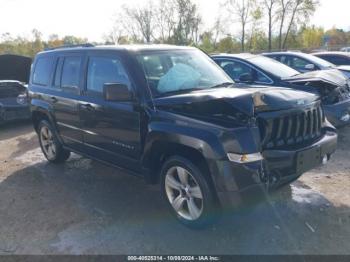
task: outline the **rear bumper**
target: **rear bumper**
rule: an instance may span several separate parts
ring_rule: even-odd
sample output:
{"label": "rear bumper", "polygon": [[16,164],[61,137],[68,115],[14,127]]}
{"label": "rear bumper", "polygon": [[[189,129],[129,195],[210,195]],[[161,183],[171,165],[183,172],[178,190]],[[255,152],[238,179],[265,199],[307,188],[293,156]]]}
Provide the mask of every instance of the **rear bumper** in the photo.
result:
{"label": "rear bumper", "polygon": [[326,105],[322,106],[324,107],[325,114],[327,118],[334,126],[339,127],[345,126],[350,124],[350,99],[343,101],[336,104],[330,105]]}
{"label": "rear bumper", "polygon": [[274,189],[298,179],[302,174],[321,165],[324,157],[330,158],[335,151],[337,146],[337,134],[328,130],[320,140],[310,145],[300,148],[288,150],[270,150],[263,152],[264,160],[253,164],[238,164],[228,161],[220,161],[219,165],[220,178],[216,183],[218,196],[220,203],[225,207],[237,206],[243,203],[259,200],[264,198],[270,189]]}

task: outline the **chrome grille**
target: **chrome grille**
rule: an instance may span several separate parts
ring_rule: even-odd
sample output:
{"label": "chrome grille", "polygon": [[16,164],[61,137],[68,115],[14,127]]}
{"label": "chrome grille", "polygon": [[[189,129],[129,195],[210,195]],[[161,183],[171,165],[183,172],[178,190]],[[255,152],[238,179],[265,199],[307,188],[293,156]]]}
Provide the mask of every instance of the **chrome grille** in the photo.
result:
{"label": "chrome grille", "polygon": [[292,146],[319,138],[321,135],[321,130],[324,119],[323,112],[321,106],[318,104],[313,107],[285,114],[281,114],[281,116],[275,117],[271,114],[262,114],[258,116],[258,120],[260,132],[261,133],[262,145],[264,149],[271,149],[286,146]]}

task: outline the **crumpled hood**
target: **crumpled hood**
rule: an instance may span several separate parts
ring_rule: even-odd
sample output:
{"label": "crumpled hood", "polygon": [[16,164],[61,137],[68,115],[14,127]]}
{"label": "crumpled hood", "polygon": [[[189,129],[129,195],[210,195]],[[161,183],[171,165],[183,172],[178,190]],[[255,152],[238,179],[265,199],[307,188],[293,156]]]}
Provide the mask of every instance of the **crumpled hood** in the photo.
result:
{"label": "crumpled hood", "polygon": [[247,117],[254,117],[258,112],[285,110],[299,107],[313,103],[319,99],[317,95],[309,93],[286,88],[266,87],[255,87],[251,88],[223,88],[195,91],[190,93],[154,99],[155,107],[159,110],[168,111],[187,115],[200,117],[206,119],[225,119],[230,122],[234,119],[239,121]]}
{"label": "crumpled hood", "polygon": [[285,78],[283,80],[291,83],[308,82],[317,82],[321,81],[338,86],[346,86],[348,82],[348,80],[339,70],[335,69],[330,69],[328,70],[324,70],[314,71],[296,75],[296,76]]}

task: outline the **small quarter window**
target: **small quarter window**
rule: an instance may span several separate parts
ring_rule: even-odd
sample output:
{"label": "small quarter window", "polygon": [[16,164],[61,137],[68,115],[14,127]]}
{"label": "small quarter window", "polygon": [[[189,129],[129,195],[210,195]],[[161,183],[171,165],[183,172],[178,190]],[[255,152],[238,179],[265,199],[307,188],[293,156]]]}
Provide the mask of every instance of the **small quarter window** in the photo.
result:
{"label": "small quarter window", "polygon": [[44,58],[39,58],[36,63],[33,76],[33,83],[38,85],[47,86],[49,83],[51,75],[52,65],[52,58],[50,57],[42,57]]}

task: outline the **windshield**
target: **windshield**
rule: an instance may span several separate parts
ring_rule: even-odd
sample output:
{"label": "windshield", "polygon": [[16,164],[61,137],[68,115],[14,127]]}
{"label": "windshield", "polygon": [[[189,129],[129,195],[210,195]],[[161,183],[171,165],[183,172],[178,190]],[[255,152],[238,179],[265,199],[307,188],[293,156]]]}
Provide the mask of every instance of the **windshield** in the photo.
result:
{"label": "windshield", "polygon": [[277,61],[273,59],[262,56],[256,56],[254,57],[249,59],[249,61],[258,67],[259,67],[265,71],[280,78],[286,78],[294,76],[300,74],[299,72]]}
{"label": "windshield", "polygon": [[222,85],[227,85],[227,83],[233,83],[231,79],[224,73],[220,67],[202,52],[194,49],[195,50],[184,50],[150,51],[142,53],[137,56],[138,61],[143,67],[148,84],[153,96],[157,97],[171,94],[172,93],[184,93],[196,90],[213,88]]}

